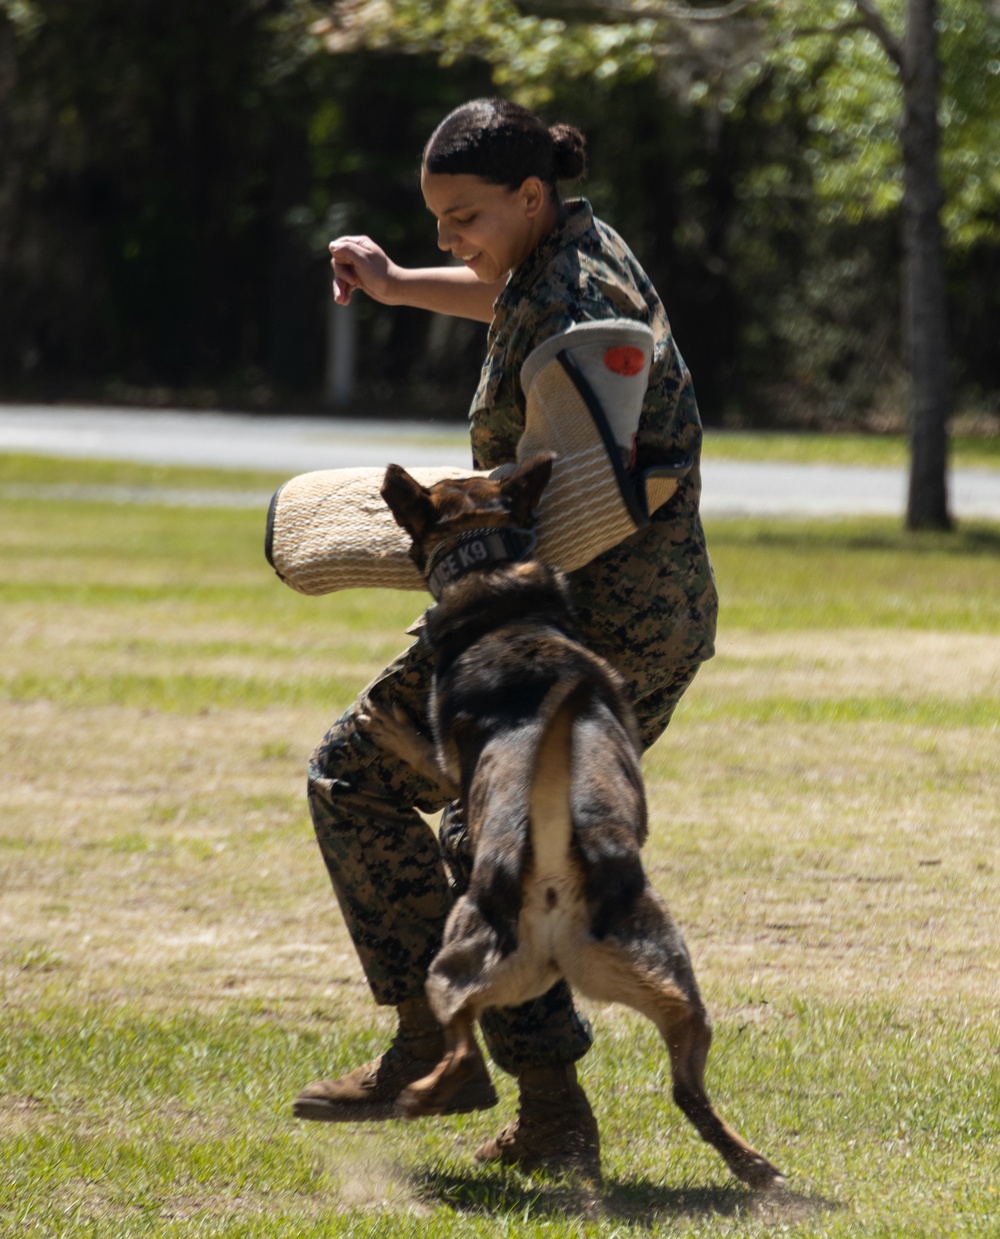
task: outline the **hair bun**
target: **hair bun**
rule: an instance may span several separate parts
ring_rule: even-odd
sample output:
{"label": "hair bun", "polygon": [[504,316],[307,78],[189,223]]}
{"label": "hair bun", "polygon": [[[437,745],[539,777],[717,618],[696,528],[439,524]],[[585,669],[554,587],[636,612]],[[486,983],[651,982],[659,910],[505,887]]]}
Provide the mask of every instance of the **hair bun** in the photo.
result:
{"label": "hair bun", "polygon": [[584,136],[580,130],[571,125],[560,123],[550,127],[549,132],[553,145],[553,172],[556,180],[575,180],[583,177],[586,171],[586,142]]}
{"label": "hair bun", "polygon": [[437,127],[424,148],[422,167],[431,174],[476,176],[490,183],[517,190],[528,176],[536,176],[556,194],[558,180],[578,180],[586,171],[585,140],[582,133],[571,125],[557,124],[550,127],[536,115],[517,103],[499,98],[474,99],[454,109]]}

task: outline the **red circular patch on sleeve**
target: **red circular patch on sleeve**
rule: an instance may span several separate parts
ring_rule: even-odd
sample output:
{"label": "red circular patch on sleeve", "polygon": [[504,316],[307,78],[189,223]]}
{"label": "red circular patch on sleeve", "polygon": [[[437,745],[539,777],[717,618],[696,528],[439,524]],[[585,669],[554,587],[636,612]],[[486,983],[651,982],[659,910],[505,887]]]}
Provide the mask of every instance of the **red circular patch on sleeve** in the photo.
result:
{"label": "red circular patch on sleeve", "polygon": [[640,373],[646,364],[646,355],[640,348],[629,345],[612,346],[605,352],[603,360],[606,367],[614,373],[628,377]]}

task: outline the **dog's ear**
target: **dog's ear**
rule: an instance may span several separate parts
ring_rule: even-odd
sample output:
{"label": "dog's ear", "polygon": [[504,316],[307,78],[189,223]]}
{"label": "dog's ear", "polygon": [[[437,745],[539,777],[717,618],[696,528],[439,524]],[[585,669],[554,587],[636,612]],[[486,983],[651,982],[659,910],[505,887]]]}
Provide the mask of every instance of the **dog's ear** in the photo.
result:
{"label": "dog's ear", "polygon": [[433,522],[435,513],[428,491],[399,465],[388,464],[380,492],[398,524],[418,543],[428,528]]}
{"label": "dog's ear", "polygon": [[501,482],[501,492],[516,523],[525,526],[531,525],[534,511],[538,504],[542,493],[550,478],[555,454],[550,452],[541,452],[533,455],[523,462]]}

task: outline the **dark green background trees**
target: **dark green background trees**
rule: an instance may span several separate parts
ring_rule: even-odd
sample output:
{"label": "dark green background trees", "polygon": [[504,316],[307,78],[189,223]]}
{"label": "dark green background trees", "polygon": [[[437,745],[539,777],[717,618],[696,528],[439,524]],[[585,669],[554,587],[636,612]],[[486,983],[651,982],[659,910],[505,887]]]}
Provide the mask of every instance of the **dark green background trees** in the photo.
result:
{"label": "dark green background trees", "polygon": [[[354,31],[313,24],[330,10],[297,0],[0,0],[0,398],[79,396],[305,407],[322,405],[329,294],[325,244],[338,231],[369,231],[403,262],[437,262],[432,229],[418,193],[415,164],[428,131],[456,101],[500,88],[586,129],[592,156],[586,193],[636,250],[662,292],[709,423],[900,426],[905,412],[905,369],[900,327],[900,163],[895,130],[900,84],[869,34],[848,28],[851,2],[750,6],[739,28],[680,28],[663,4],[659,24],[607,23],[598,4],[479,5],[483,29],[458,20],[470,7],[414,0],[387,6],[396,30],[358,30],[371,6],[353,3]],[[1000,160],[995,135],[1000,119],[1000,14],[994,0],[941,0],[943,182],[952,384],[958,408],[994,418],[1000,405]],[[479,364],[480,328],[358,304],[358,406],[461,416]],[[902,20],[904,0],[879,0],[892,20]]]}

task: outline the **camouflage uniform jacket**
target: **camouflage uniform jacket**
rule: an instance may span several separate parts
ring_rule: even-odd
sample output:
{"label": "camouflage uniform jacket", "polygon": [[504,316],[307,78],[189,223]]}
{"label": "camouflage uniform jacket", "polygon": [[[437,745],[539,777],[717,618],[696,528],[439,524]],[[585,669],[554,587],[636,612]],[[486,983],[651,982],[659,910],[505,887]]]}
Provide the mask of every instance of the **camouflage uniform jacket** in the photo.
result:
{"label": "camouflage uniform jacket", "polygon": [[656,689],[679,664],[697,664],[713,655],[718,596],[699,516],[701,425],[691,377],[677,349],[661,300],[633,254],[614,230],[594,217],[589,203],[581,199],[565,203],[565,218],[513,272],[496,302],[485,361],[469,415],[475,468],[490,469],[512,460],[525,423],[525,398],[519,381],[520,368],[531,351],[549,337],[579,322],[620,317],[643,322],[655,332],[654,356],[637,437],[638,467],[692,457],[695,464],[671,501],[658,510],[651,525],[570,575],[575,603],[587,642],[627,676],[636,699]]}

